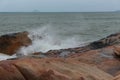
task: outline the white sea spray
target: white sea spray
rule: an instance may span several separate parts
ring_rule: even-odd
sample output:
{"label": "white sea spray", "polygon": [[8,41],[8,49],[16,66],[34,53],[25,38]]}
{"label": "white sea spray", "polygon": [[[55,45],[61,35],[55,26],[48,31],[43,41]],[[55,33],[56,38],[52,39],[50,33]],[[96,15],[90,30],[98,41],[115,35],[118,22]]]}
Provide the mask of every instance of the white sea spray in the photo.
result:
{"label": "white sea spray", "polygon": [[9,59],[12,58],[16,58],[16,55],[12,55],[12,56],[4,54],[5,53],[0,53],[0,61],[3,60]]}
{"label": "white sea spray", "polygon": [[79,37],[73,36],[72,36],[64,38],[60,37],[60,35],[55,31],[58,31],[53,28],[53,27],[46,25],[48,26],[44,26],[40,28],[34,29],[29,31],[30,35],[29,33],[29,37],[32,41],[32,45],[31,45],[27,47],[22,47],[18,52],[18,54],[22,54],[25,55],[36,52],[46,52],[50,50],[62,49],[67,48],[71,48],[80,46],[80,42],[81,43],[78,38]]}

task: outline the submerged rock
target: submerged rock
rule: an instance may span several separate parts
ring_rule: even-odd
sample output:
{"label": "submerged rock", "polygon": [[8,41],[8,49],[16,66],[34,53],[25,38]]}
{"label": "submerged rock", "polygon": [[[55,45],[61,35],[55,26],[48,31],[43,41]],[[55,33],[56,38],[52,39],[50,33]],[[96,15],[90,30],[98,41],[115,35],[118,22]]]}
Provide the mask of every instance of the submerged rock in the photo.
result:
{"label": "submerged rock", "polygon": [[16,53],[16,52],[19,48],[23,46],[27,46],[31,44],[33,42],[29,39],[28,34],[28,32],[24,31],[26,32],[21,32],[10,34],[5,35],[1,36],[0,37],[0,53],[2,53],[6,54],[11,55],[15,53]]}

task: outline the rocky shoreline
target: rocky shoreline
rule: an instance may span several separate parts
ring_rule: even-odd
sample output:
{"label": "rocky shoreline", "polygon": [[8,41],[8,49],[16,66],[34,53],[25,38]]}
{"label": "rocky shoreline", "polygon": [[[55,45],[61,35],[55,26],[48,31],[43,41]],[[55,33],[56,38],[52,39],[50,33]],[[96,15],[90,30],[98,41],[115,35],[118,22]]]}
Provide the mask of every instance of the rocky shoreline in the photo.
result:
{"label": "rocky shoreline", "polygon": [[[4,60],[0,61],[0,80],[120,80],[120,33],[116,33],[111,35],[97,41],[92,42],[86,45],[81,47],[65,49],[55,50],[51,50],[45,53],[39,52],[32,53],[29,55],[25,56],[23,55],[15,57],[17,58],[13,58],[6,60]],[[0,53],[3,53],[9,55],[17,54],[20,55],[16,52],[22,47],[25,46],[25,47],[30,45],[33,43],[32,42],[29,37],[28,38],[29,33],[25,31],[26,32],[20,32],[6,35],[0,36]]]}

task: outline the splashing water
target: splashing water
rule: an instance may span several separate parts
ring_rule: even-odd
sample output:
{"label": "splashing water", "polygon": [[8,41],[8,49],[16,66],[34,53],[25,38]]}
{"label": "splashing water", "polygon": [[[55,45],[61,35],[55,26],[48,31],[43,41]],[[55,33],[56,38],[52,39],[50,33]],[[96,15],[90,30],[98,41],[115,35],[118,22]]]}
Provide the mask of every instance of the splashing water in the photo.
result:
{"label": "splashing water", "polygon": [[80,44],[80,42],[78,38],[74,36],[63,38],[58,34],[57,30],[54,30],[56,29],[52,27],[47,25],[48,26],[43,26],[43,27],[32,30],[29,31],[30,35],[29,33],[29,37],[32,41],[32,45],[31,45],[27,47],[22,47],[18,52],[18,53],[26,55],[31,53],[38,52],[46,52],[50,50],[60,49],[67,48],[78,47]]}
{"label": "splashing water", "polygon": [[[119,17],[120,19],[120,13],[115,13],[117,12],[111,13],[100,13],[93,13],[89,12],[91,13],[18,13],[20,14],[16,13],[0,13],[0,35],[6,34],[9,33],[13,33],[23,31],[29,31],[30,35],[28,36],[30,37],[32,41],[32,45],[31,45],[27,47],[23,47],[16,53],[24,54],[26,55],[34,52],[38,52],[40,51],[45,52],[52,49],[56,49],[69,48],[81,46],[82,43],[84,46],[84,43],[95,41],[100,39],[110,34],[120,31],[120,22]],[[50,23],[50,24],[46,26],[42,26],[47,24]],[[0,56],[2,58],[3,55]],[[6,57],[8,57],[7,54]],[[34,28],[36,29],[33,29]],[[30,29],[32,30],[29,30]]]}
{"label": "splashing water", "polygon": [[10,56],[2,53],[0,53],[0,61],[3,60],[5,60],[11,58],[16,58],[18,56],[14,55]]}

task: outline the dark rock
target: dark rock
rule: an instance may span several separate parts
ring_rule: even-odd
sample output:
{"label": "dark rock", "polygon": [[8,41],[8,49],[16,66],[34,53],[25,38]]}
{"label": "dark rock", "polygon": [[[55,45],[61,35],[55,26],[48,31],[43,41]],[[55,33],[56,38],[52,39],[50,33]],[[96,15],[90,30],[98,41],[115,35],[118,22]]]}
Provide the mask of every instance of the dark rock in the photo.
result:
{"label": "dark rock", "polygon": [[104,48],[109,46],[118,45],[120,44],[120,33],[115,33],[117,34],[113,34],[109,36],[108,36],[105,38],[101,39],[97,41],[92,42],[87,45],[81,47],[71,48],[65,49],[55,50],[51,50],[44,54],[47,56],[54,57],[59,57],[57,56],[62,57],[64,57],[60,55],[65,55],[61,53],[68,52],[70,53],[64,56],[66,56],[73,55],[79,53],[77,54],[83,53],[88,51],[93,50]]}
{"label": "dark rock", "polygon": [[91,49],[97,49],[106,47],[111,45],[120,44],[120,33],[115,33],[117,34],[113,34],[108,36],[107,37],[97,41],[93,42],[89,44],[89,47],[91,47]]}
{"label": "dark rock", "polygon": [[6,54],[11,55],[15,53],[16,53],[17,50],[23,46],[27,46],[31,44],[33,42],[29,39],[28,34],[28,32],[24,31],[26,32],[21,32],[17,33],[9,34],[1,36],[0,37],[0,53],[2,53]]}

